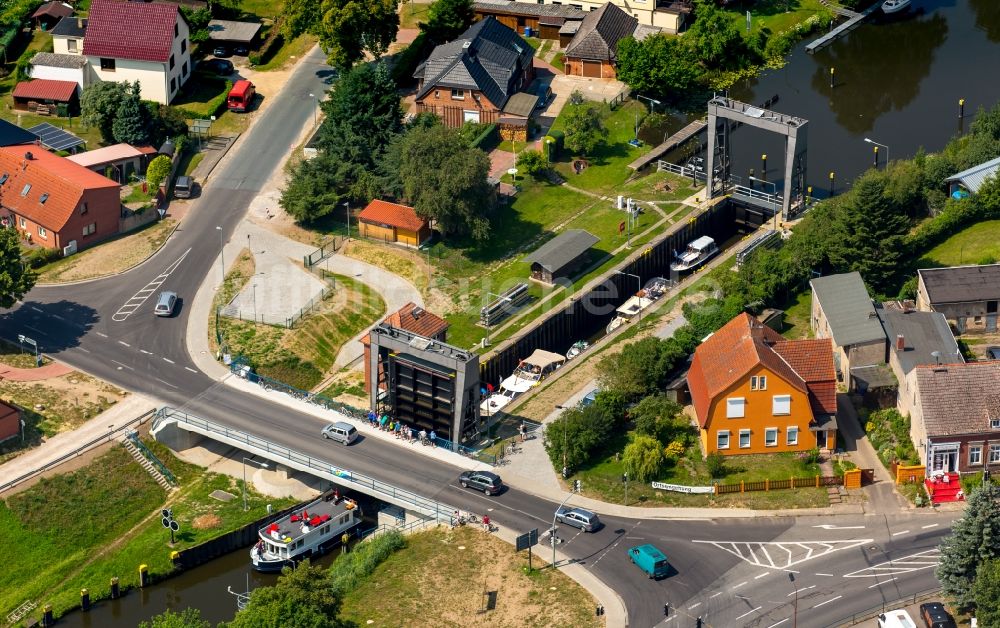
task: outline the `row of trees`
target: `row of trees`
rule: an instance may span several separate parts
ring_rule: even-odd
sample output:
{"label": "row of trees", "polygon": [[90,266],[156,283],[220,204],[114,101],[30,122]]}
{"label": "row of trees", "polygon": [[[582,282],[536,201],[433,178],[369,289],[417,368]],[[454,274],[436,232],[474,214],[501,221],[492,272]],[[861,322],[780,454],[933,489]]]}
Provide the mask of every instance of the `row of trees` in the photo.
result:
{"label": "row of trees", "polygon": [[322,0],[318,3],[314,0],[287,0],[283,8],[281,26],[283,34],[290,39],[305,33],[311,33],[317,36],[330,64],[342,70],[348,69],[369,55],[378,58],[384,54],[395,39],[399,27],[398,0]]}
{"label": "row of trees", "polygon": [[481,150],[470,147],[459,131],[443,127],[436,116],[424,113],[405,125],[398,95],[386,64],[379,63],[358,66],[346,72],[331,90],[329,99],[322,104],[325,116],[317,136],[318,156],[295,165],[281,199],[281,206],[300,223],[312,223],[330,213],[340,204],[363,204],[376,197],[397,199],[412,205],[420,216],[434,221],[442,234],[485,238],[489,231],[489,216],[494,204],[494,192],[488,181],[490,165],[488,156]]}

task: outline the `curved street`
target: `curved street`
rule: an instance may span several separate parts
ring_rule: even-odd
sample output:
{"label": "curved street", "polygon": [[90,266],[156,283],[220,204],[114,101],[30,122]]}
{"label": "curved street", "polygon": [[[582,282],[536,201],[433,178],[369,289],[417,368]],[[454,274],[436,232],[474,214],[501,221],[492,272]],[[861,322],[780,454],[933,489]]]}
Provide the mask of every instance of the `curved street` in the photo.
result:
{"label": "curved street", "polygon": [[[232,388],[197,366],[212,358],[189,344],[189,329],[204,330],[205,321],[191,319],[195,293],[217,268],[220,245],[233,233],[263,183],[283,165],[284,156],[314,114],[315,100],[308,95],[327,89],[334,74],[317,48],[303,59],[280,94],[219,165],[177,231],[155,257],[124,275],[69,286],[35,288],[16,309],[0,314],[0,336],[15,340],[18,334],[31,334],[43,352],[128,390],[139,391],[187,412],[257,434],[295,449],[472,512],[490,511],[497,523],[512,530],[547,529],[557,503],[552,496],[537,495],[529,478],[509,478],[510,489],[492,499],[457,486],[458,467],[421,455],[399,456],[399,446],[370,437],[350,448],[332,448],[317,436],[323,418]],[[933,587],[936,547],[948,528],[949,516],[930,512],[908,512],[895,515],[862,515],[731,518],[721,512],[684,519],[671,518],[669,509],[628,509],[602,517],[606,527],[594,534],[571,534],[559,550],[617,592],[627,607],[630,626],[691,625],[700,615],[708,626],[723,626],[830,625],[859,612]],[[662,581],[650,581],[626,559],[626,548],[653,542],[667,554],[674,571]],[[181,297],[177,316],[164,319],[152,316],[152,296],[162,288],[176,290]],[[670,604],[670,617],[664,617],[664,604]]]}

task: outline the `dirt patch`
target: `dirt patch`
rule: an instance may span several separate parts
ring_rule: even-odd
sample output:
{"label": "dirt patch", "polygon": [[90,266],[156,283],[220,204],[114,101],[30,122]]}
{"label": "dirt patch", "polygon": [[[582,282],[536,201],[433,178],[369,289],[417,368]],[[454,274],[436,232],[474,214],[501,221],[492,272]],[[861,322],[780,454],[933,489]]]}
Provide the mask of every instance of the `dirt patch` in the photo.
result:
{"label": "dirt patch", "polygon": [[[420,533],[407,537],[407,547],[393,555],[356,589],[344,597],[344,616],[360,625],[395,626],[411,625],[516,627],[529,626],[600,626],[604,623],[594,615],[595,601],[589,593],[562,572],[537,569],[545,563],[537,554],[534,559],[535,572],[525,573],[527,561],[526,553],[517,554],[511,545],[477,528],[459,528]],[[422,590],[434,594],[420,595],[399,595],[414,582],[420,582]]]}
{"label": "dirt patch", "polygon": [[222,522],[221,518],[217,515],[213,514],[206,514],[195,517],[192,521],[192,527],[201,530],[212,529],[218,527]]}
{"label": "dirt patch", "polygon": [[434,269],[421,254],[417,252],[370,242],[366,240],[351,240],[341,250],[342,254],[381,268],[407,280],[416,287],[425,301],[424,305],[426,309],[442,316],[456,310],[455,297],[447,294],[436,286],[437,280]]}
{"label": "dirt patch", "polygon": [[0,397],[26,409],[26,432],[32,428],[49,437],[61,432],[75,429],[126,397],[127,393],[107,383],[82,373],[75,371],[58,377],[32,382],[0,381]]}
{"label": "dirt patch", "polygon": [[64,283],[113,275],[127,270],[146,260],[163,245],[177,224],[175,220],[169,218],[159,221],[139,231],[96,246],[48,265],[42,269],[38,280],[40,284]]}

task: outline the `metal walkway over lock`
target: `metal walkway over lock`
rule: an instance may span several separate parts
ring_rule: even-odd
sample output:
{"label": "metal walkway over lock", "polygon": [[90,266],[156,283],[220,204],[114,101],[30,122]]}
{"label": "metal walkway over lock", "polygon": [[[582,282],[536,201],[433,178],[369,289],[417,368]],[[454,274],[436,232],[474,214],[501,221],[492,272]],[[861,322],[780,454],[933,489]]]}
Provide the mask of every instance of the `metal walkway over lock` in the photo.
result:
{"label": "metal walkway over lock", "polygon": [[158,411],[151,427],[151,433],[155,436],[161,431],[173,426],[238,448],[289,468],[305,472],[347,488],[358,491],[441,522],[449,522],[456,508],[353,471],[338,467],[328,462],[291,449],[263,438],[165,406]]}
{"label": "metal walkway over lock", "polygon": [[805,49],[807,53],[812,54],[830,44],[837,39],[855,29],[870,15],[881,7],[881,2],[875,2],[874,4],[862,12],[858,13],[842,9],[834,11],[841,15],[848,16],[847,20],[826,34],[806,45]]}

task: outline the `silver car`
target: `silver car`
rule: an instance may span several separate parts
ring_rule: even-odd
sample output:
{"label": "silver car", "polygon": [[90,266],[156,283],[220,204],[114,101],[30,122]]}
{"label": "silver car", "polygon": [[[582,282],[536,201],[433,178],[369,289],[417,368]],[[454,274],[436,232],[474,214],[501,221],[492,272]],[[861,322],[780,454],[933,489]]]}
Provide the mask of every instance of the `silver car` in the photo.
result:
{"label": "silver car", "polygon": [[162,291],[159,295],[153,312],[158,316],[164,317],[168,317],[172,315],[177,301],[177,293],[172,291]]}
{"label": "silver car", "polygon": [[346,446],[355,441],[358,437],[358,431],[354,426],[346,422],[337,422],[329,424],[323,428],[322,433],[323,438],[340,442]]}
{"label": "silver car", "polygon": [[580,508],[573,508],[561,507],[555,512],[556,520],[567,525],[579,528],[585,532],[593,532],[601,527],[601,523],[597,514],[593,512]]}

